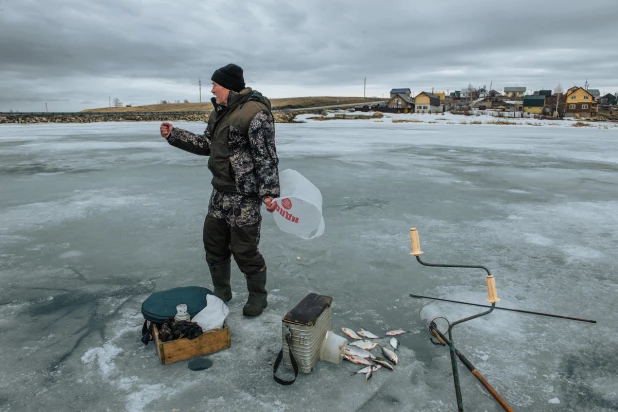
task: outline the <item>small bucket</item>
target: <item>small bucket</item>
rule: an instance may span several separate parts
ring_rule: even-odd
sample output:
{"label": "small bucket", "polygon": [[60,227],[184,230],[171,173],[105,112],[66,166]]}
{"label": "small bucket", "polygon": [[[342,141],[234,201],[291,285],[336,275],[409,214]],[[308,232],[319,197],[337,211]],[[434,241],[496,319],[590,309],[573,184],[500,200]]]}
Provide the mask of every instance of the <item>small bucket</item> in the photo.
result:
{"label": "small bucket", "polygon": [[445,319],[438,306],[434,304],[427,304],[421,308],[420,313],[420,317],[429,331],[431,323],[435,323],[437,329],[443,334],[447,334],[449,327],[448,321]]}
{"label": "small bucket", "polygon": [[344,357],[348,342],[346,339],[336,334],[329,330],[326,334],[320,350],[320,359],[326,361],[336,364],[340,363]]}

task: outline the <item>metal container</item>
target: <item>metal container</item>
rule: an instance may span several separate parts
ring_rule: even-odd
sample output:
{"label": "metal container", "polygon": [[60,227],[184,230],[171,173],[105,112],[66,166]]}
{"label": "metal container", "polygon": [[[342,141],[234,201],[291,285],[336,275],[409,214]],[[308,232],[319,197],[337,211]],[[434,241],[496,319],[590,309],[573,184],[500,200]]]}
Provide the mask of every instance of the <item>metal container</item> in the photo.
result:
{"label": "metal container", "polygon": [[[309,373],[320,359],[321,350],[331,326],[331,309],[332,297],[310,293],[299,304],[287,313],[282,320],[282,335],[283,361],[285,366],[292,369],[286,338],[286,333],[290,333],[291,350],[301,372]],[[347,345],[347,340],[341,347],[341,354],[340,362]],[[331,356],[329,361],[337,360]]]}

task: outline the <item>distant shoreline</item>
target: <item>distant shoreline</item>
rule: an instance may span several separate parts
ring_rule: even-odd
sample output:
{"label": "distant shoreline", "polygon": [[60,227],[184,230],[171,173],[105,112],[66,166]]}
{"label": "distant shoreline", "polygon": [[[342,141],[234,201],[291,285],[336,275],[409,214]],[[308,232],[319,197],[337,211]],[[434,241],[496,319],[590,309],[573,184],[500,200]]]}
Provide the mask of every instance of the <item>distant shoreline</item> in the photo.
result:
{"label": "distant shoreline", "polygon": [[[182,121],[205,122],[208,120],[209,112],[194,112],[142,113],[138,112],[130,113],[90,113],[78,112],[76,113],[18,113],[0,114],[0,124],[24,124],[47,123],[88,123],[111,122],[136,122],[159,121]],[[301,112],[272,112],[276,123],[294,123],[296,116]],[[312,112],[310,110],[302,113]]]}

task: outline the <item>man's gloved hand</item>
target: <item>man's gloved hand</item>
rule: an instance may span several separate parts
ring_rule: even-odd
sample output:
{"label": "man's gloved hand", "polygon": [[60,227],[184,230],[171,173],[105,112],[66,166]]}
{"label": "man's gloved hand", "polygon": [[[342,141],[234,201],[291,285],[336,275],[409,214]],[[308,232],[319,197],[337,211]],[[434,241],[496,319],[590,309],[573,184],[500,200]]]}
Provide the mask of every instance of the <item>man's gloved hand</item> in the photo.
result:
{"label": "man's gloved hand", "polygon": [[272,197],[268,197],[263,200],[263,201],[266,206],[267,211],[272,213],[273,212],[276,210],[277,204]]}

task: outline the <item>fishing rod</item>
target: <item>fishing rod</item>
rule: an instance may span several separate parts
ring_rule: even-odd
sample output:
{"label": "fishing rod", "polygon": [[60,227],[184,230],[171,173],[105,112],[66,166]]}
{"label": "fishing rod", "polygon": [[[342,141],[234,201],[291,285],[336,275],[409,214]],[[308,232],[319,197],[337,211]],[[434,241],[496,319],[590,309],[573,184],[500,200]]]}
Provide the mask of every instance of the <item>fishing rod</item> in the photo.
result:
{"label": "fishing rod", "polygon": [[[537,315],[542,316],[553,317],[563,319],[572,320],[591,323],[597,323],[597,321],[587,319],[571,317],[567,316],[550,314],[546,313],[530,311],[518,309],[514,309],[501,307],[496,307],[496,309],[516,312]],[[491,306],[459,301],[439,298],[419,295],[410,294],[409,296],[415,298],[421,298],[442,301],[446,302],[463,304],[468,305],[482,307],[489,307]]]}
{"label": "fishing rod", "polygon": [[[487,390],[492,396],[503,408],[506,412],[513,412],[513,410],[498,393],[487,381],[471,362],[462,354],[456,349],[455,351],[457,356],[466,367]],[[442,346],[451,345],[449,340],[439,331],[434,322],[431,322],[430,331],[436,338]]]}
{"label": "fishing rod", "polygon": [[[433,265],[422,262],[419,257],[423,253],[420,249],[420,243],[417,228],[410,228],[410,239],[412,250],[410,254],[415,256],[420,263],[426,266],[453,267],[460,268],[479,268],[487,271],[486,281],[488,292],[488,297],[487,301],[491,303],[491,307],[487,311],[474,315],[452,322],[441,316],[448,324],[448,345],[450,349],[451,364],[453,375],[458,411],[463,412],[464,410],[457,361],[457,351],[454,345],[454,340],[452,334],[453,327],[457,325],[486,315],[492,312],[495,308],[496,303],[500,301],[497,295],[495,279],[488,269],[483,266],[453,265]],[[433,323],[435,319],[429,319],[430,324]]]}

